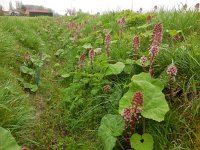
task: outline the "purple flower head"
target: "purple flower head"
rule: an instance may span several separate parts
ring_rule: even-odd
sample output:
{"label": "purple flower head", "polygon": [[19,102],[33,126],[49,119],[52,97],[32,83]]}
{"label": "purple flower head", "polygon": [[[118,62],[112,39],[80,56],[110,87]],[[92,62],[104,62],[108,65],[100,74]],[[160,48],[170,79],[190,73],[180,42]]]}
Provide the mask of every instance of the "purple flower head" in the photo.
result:
{"label": "purple flower head", "polygon": [[140,41],[139,36],[136,36],[133,38],[132,45],[134,49],[134,53],[137,54],[140,44]]}
{"label": "purple flower head", "polygon": [[150,55],[150,56],[152,59],[156,57],[158,55],[159,51],[158,47],[154,46],[152,46],[149,51]]}
{"label": "purple flower head", "polygon": [[79,59],[79,67],[82,68],[85,60],[85,54],[82,54]]}
{"label": "purple flower head", "polygon": [[172,64],[168,66],[167,71],[166,71],[169,76],[176,76],[177,73],[177,69],[175,65]]}
{"label": "purple flower head", "polygon": [[159,23],[155,25],[154,28],[152,38],[152,44],[150,45],[155,46],[157,46],[157,48],[160,44],[162,40],[162,34],[163,30],[162,25],[163,24]]}
{"label": "purple flower head", "polygon": [[106,85],[103,87],[104,93],[110,93],[111,87],[110,85]]}
{"label": "purple flower head", "polygon": [[132,115],[133,115],[131,110],[132,109],[128,107],[123,110],[122,114],[121,114],[125,121],[130,122],[132,119]]}
{"label": "purple flower head", "polygon": [[137,106],[142,106],[144,101],[144,96],[142,92],[141,91],[137,91],[133,96],[132,100],[134,101]]}
{"label": "purple flower head", "polygon": [[146,57],[143,55],[140,59],[140,61],[142,65],[143,67],[147,61],[147,57]]}
{"label": "purple flower head", "polygon": [[150,15],[148,15],[146,19],[147,23],[149,24],[151,21],[152,20],[152,16]]}
{"label": "purple flower head", "polygon": [[118,20],[118,24],[120,27],[124,27],[125,23],[125,17],[122,17],[122,18]]}
{"label": "purple flower head", "polygon": [[108,45],[110,44],[111,40],[111,35],[109,34],[108,33],[105,37],[105,44]]}
{"label": "purple flower head", "polygon": [[89,56],[90,60],[93,60],[95,56],[95,53],[93,49],[92,48],[89,52]]}

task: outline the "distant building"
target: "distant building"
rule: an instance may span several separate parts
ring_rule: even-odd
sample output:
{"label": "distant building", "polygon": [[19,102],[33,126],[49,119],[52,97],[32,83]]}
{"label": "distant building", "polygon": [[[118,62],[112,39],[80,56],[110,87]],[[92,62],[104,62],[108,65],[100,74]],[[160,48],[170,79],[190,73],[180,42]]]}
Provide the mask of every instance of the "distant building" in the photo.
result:
{"label": "distant building", "polygon": [[26,10],[25,15],[28,16],[34,17],[39,16],[53,16],[53,12],[48,10]]}
{"label": "distant building", "polygon": [[20,12],[14,10],[12,11],[2,11],[3,15],[6,16],[19,16],[20,14]]}
{"label": "distant building", "polygon": [[8,16],[9,16],[9,13],[11,12],[7,11],[2,11],[3,13],[3,15]]}

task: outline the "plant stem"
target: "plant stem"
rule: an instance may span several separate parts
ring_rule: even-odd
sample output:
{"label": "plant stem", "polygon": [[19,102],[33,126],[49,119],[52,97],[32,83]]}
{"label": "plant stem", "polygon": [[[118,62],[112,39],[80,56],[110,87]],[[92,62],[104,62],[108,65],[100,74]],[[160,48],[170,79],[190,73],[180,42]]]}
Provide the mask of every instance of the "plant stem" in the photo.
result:
{"label": "plant stem", "polygon": [[122,150],[125,150],[122,145],[118,138],[117,137],[117,141],[119,145]]}
{"label": "plant stem", "polygon": [[145,132],[145,119],[146,118],[142,117],[143,125],[143,135]]}
{"label": "plant stem", "polygon": [[172,84],[172,78],[173,77],[169,76],[169,85],[170,95],[170,99],[171,103],[173,99],[173,95]]}

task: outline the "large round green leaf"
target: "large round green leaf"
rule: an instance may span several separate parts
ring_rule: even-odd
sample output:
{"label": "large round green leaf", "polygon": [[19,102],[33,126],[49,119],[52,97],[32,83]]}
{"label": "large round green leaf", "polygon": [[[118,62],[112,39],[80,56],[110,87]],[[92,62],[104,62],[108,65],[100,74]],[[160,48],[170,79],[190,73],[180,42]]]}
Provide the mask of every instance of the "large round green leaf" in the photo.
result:
{"label": "large round green leaf", "polygon": [[1,127],[0,128],[0,150],[20,150],[21,148],[17,143],[15,140],[15,138],[11,135],[10,131],[7,130]]}
{"label": "large round green leaf", "polygon": [[20,71],[26,74],[28,74],[32,76],[35,75],[35,71],[32,69],[25,66],[21,66],[20,69]]}
{"label": "large round green leaf", "polygon": [[153,148],[153,143],[154,143],[153,139],[151,135],[146,133],[142,135],[142,136],[136,133],[132,135],[130,139],[131,145],[131,147],[135,149],[136,150],[152,150]]}
{"label": "large round green leaf", "polygon": [[114,64],[109,64],[109,65],[106,71],[106,75],[115,75],[120,74],[123,70],[125,66],[125,64],[121,62],[118,62]]}
{"label": "large round green leaf", "polygon": [[118,136],[122,135],[124,126],[124,121],[122,117],[118,115],[116,115],[108,114],[104,116],[101,121],[101,124],[98,130],[98,135],[101,139],[103,143],[104,147],[105,150],[112,150],[114,147],[117,139],[117,135]]}
{"label": "large round green leaf", "polygon": [[121,99],[119,103],[119,113],[121,114],[124,108],[130,106],[132,97],[136,91],[141,91],[144,95],[144,103],[142,107],[141,105],[142,110],[141,115],[146,118],[152,119],[159,122],[164,120],[165,113],[166,114],[169,110],[169,108],[164,95],[162,92],[162,91],[164,87],[163,83],[160,80],[151,78],[150,74],[146,73],[142,73],[138,75],[134,75],[131,80],[130,86],[128,91]]}

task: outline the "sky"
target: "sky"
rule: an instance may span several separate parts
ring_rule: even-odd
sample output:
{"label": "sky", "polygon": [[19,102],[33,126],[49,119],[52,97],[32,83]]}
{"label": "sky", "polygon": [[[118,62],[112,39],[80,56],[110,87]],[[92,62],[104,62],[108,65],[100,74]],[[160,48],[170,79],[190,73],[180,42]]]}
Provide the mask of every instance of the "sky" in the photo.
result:
{"label": "sky", "polygon": [[[153,10],[154,5],[156,5],[159,7],[164,6],[164,7],[169,9],[175,7],[177,7],[184,3],[184,4],[187,3],[189,7],[193,7],[196,3],[200,3],[200,0],[19,0],[24,4],[28,4],[41,5],[52,9],[56,12],[60,14],[64,14],[65,13],[67,9],[75,8],[77,10],[81,9],[81,10],[85,12],[94,13],[112,10],[114,10],[131,9],[135,11],[139,10],[139,8],[143,8],[143,11]],[[0,5],[2,5],[6,11],[8,9],[9,3],[11,1],[13,2],[13,6],[15,6],[15,0],[5,0],[0,0]]]}

